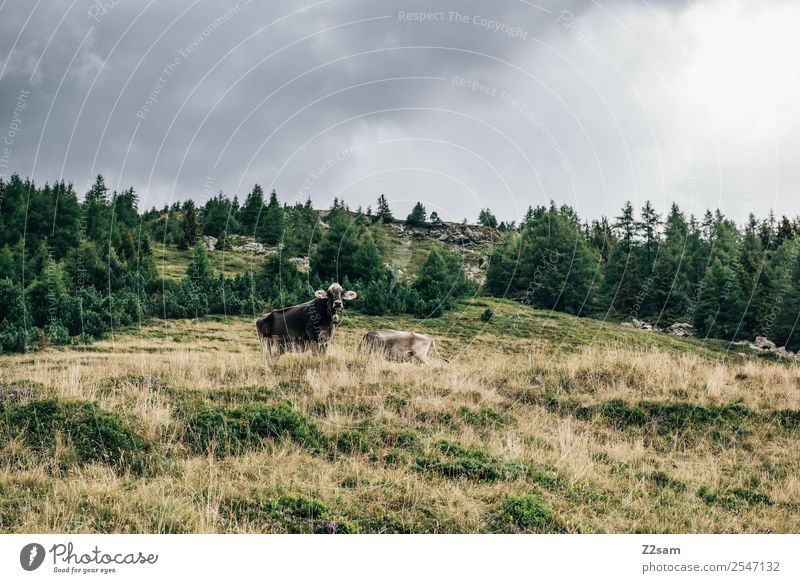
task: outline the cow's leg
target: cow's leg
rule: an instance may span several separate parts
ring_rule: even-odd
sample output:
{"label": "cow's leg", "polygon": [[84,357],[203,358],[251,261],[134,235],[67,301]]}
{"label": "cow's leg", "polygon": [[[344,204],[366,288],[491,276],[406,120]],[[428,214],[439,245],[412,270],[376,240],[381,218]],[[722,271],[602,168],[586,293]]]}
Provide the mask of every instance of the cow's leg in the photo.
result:
{"label": "cow's leg", "polygon": [[430,345],[419,348],[415,353],[419,361],[424,365],[429,365],[430,361],[428,356],[428,352],[430,347]]}
{"label": "cow's leg", "polygon": [[281,344],[279,340],[272,336],[262,338],[262,352],[265,358],[274,357],[278,357],[281,353]]}

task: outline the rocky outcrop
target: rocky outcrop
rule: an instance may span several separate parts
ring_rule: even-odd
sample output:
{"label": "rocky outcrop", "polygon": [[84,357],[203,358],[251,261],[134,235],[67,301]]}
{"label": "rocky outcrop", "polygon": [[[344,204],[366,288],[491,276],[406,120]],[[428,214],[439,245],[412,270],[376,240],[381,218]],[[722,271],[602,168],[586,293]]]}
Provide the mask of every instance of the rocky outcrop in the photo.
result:
{"label": "rocky outcrop", "polygon": [[671,325],[666,329],[666,333],[674,336],[681,337],[691,337],[695,336],[695,327],[690,324],[686,323],[682,323],[676,322]]}
{"label": "rocky outcrop", "polygon": [[[770,354],[782,359],[800,361],[800,353],[796,353],[788,350],[783,346],[777,346],[774,342],[763,336],[758,336],[752,341],[745,340],[732,342],[732,345],[736,346],[747,347],[754,351],[761,353]],[[695,336],[695,328],[690,324],[677,322],[662,330],[655,326],[645,321],[634,318],[629,322],[622,322],[621,326],[628,328],[663,332],[670,335],[680,337],[691,337]]]}
{"label": "rocky outcrop", "polygon": [[202,236],[203,242],[206,249],[210,251],[215,250],[218,242],[218,238],[211,236]]}
{"label": "rocky outcrop", "polygon": [[443,243],[466,246],[474,246],[489,245],[498,239],[499,235],[497,231],[488,227],[450,223],[438,223],[423,227],[411,227],[401,224],[397,225],[398,234],[403,238],[418,240],[437,240]]}
{"label": "rocky outcrop", "polygon": [[771,354],[779,358],[784,359],[800,360],[800,354],[792,352],[786,349],[785,346],[777,346],[774,342],[763,336],[757,336],[752,342],[736,343],[737,344],[745,344],[751,349],[758,352]]}
{"label": "rocky outcrop", "polygon": [[240,235],[228,235],[226,239],[226,249],[246,255],[256,257],[261,257],[276,253],[274,249],[268,249],[262,244],[254,240],[253,238]]}
{"label": "rocky outcrop", "polygon": [[643,330],[652,331],[662,331],[661,329],[654,325],[642,320],[636,319],[638,318],[633,318],[629,325],[634,328]]}
{"label": "rocky outcrop", "polygon": [[769,352],[774,352],[777,348],[776,344],[767,338],[763,336],[757,336],[753,342],[749,344],[750,348],[755,350]]}

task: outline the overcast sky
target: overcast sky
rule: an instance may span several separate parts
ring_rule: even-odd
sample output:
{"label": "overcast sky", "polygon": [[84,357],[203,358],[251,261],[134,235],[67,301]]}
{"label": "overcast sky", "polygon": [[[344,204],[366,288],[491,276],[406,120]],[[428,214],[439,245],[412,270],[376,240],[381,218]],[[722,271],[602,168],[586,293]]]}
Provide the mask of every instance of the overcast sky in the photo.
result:
{"label": "overcast sky", "polygon": [[399,216],[418,200],[447,220],[475,219],[480,208],[488,206],[505,220],[518,220],[528,206],[552,200],[573,205],[583,217],[615,216],[625,199],[639,206],[648,198],[662,210],[675,200],[689,213],[717,207],[741,223],[749,212],[800,215],[800,34],[800,3],[792,0],[533,2],[519,0],[473,1],[263,1],[0,0],[0,174],[18,173],[41,182],[62,179],[73,182],[81,196],[94,175],[102,173],[112,188],[135,187],[144,208],[190,197],[201,202],[220,190],[243,197],[256,181],[288,202],[311,198],[317,207],[327,207],[334,196],[365,208],[384,192]]}

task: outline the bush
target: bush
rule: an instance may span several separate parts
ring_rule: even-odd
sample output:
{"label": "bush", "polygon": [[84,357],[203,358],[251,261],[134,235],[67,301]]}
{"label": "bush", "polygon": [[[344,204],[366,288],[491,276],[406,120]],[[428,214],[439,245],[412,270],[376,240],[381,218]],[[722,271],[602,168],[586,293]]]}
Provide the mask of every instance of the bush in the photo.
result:
{"label": "bush", "polygon": [[509,496],[500,504],[496,521],[498,529],[504,532],[553,532],[556,526],[556,522],[548,506],[537,495],[524,495],[522,496]]}
{"label": "bush", "polygon": [[491,322],[494,316],[494,312],[489,308],[487,308],[482,314],[480,318],[483,322],[487,323]]}
{"label": "bush", "polygon": [[741,513],[749,510],[756,505],[771,505],[774,503],[768,495],[744,488],[736,488],[729,491],[710,490],[707,486],[703,485],[698,489],[697,496],[707,504],[719,506],[733,513]]}
{"label": "bush", "polygon": [[416,458],[416,470],[424,472],[434,472],[451,479],[465,479],[491,481],[514,479],[527,476],[531,471],[521,463],[504,462],[493,457],[480,450],[462,448],[449,442],[442,440],[435,445],[435,451],[433,455]]}
{"label": "bush", "polygon": [[466,277],[461,265],[461,259],[456,255],[434,247],[423,264],[418,277],[413,286],[420,299],[412,308],[417,317],[438,317],[453,306],[454,302],[475,292],[474,284]]}
{"label": "bush", "polygon": [[277,497],[263,498],[257,495],[246,498],[238,497],[223,499],[220,505],[220,515],[229,520],[238,522],[244,519],[249,523],[257,525],[260,530],[271,531],[282,531],[294,534],[324,534],[347,533],[351,531],[350,526],[346,523],[332,519],[332,512],[324,503],[314,498],[291,494]]}
{"label": "bush", "polygon": [[144,457],[151,449],[151,445],[141,436],[127,425],[118,414],[106,411],[89,401],[64,401],[55,398],[35,401],[22,405],[0,403],[0,432],[11,438],[20,436],[27,446],[43,456],[50,457],[55,454],[59,436],[64,436],[74,451],[74,461],[81,465],[94,462],[141,469]]}
{"label": "bush", "polygon": [[336,449],[340,452],[346,454],[351,454],[366,453],[369,449],[369,445],[365,439],[363,433],[357,430],[347,430],[340,433],[336,439]]}
{"label": "bush", "polygon": [[205,408],[189,416],[186,422],[185,441],[195,453],[212,452],[221,455],[235,454],[262,446],[264,440],[272,438],[279,439],[288,438],[303,446],[317,452],[327,445],[327,440],[314,424],[291,408],[288,403],[273,405],[258,404],[239,407],[225,407]]}

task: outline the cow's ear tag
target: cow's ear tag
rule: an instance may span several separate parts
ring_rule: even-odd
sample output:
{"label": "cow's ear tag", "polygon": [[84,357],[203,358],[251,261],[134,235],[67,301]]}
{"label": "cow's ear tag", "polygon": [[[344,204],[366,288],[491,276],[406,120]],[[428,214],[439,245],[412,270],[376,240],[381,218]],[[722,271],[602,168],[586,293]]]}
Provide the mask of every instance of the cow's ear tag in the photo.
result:
{"label": "cow's ear tag", "polygon": [[317,290],[315,293],[315,297],[320,299],[324,299],[327,298],[327,292],[323,290]]}
{"label": "cow's ear tag", "polygon": [[351,290],[348,290],[343,296],[343,298],[347,300],[352,300],[356,298],[357,297],[357,293]]}

